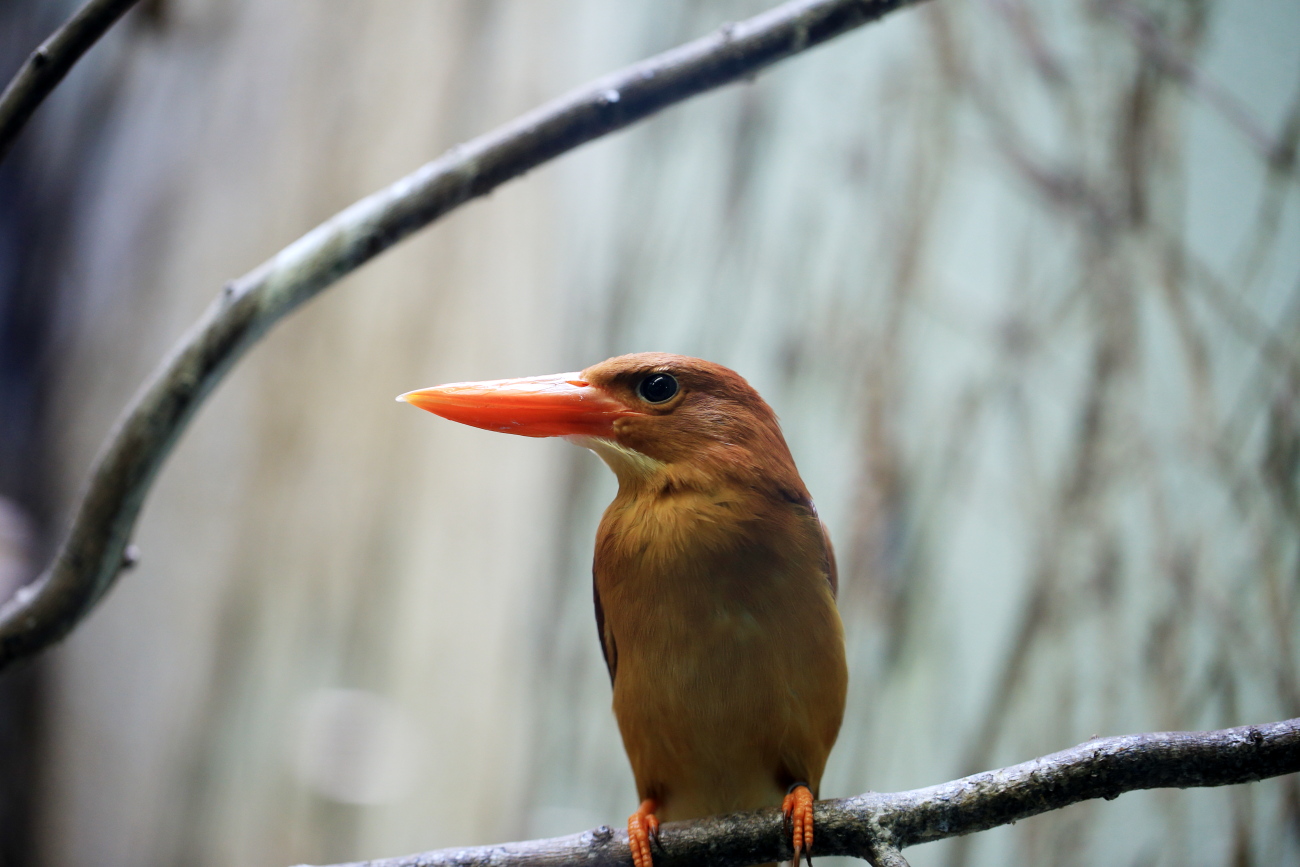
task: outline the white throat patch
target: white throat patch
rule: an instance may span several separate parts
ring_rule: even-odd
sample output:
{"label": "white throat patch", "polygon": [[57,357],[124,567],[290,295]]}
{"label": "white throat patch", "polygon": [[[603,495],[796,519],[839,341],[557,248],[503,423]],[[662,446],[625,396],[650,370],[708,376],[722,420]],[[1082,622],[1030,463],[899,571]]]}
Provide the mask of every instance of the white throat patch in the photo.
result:
{"label": "white throat patch", "polygon": [[589,436],[569,436],[564,438],[575,444],[589,449],[598,455],[620,479],[626,477],[642,479],[651,477],[663,468],[665,464],[640,452],[605,438]]}

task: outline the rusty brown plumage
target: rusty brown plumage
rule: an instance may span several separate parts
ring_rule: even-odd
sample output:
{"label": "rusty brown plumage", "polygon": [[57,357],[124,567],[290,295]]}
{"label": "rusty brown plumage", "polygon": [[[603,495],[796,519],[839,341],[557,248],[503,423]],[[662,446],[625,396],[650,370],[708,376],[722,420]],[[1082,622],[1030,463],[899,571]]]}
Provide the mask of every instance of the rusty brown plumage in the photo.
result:
{"label": "rusty brown plumage", "polygon": [[836,609],[834,554],[771,409],[737,373],[710,362],[660,352],[612,358],[576,374],[437,387],[403,395],[402,399],[449,418],[495,430],[530,435],[565,435],[598,453],[618,476],[619,488],[598,529],[593,573],[597,629],[613,686],[613,706],[643,805],[628,823],[637,867],[650,862],[649,836],[659,820],[668,821],[783,804],[792,815],[796,851],[812,843],[811,797],[785,797],[800,783],[815,795],[842,719],[847,681],[842,626]]}

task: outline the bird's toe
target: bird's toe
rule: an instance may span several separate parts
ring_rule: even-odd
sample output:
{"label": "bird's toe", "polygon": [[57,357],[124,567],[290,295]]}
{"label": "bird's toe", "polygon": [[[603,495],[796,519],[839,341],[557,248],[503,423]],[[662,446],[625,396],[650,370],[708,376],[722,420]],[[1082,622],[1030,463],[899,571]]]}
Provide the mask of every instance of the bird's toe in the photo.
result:
{"label": "bird's toe", "polygon": [[628,818],[629,845],[632,855],[634,867],[653,867],[650,845],[651,839],[657,839],[659,824],[659,820],[654,814],[657,804],[653,799],[646,799],[640,806],[637,811]]}
{"label": "bird's toe", "polygon": [[797,867],[802,853],[811,867],[811,850],[813,842],[813,796],[806,784],[798,783],[790,788],[783,801],[782,812],[791,831],[794,854],[792,864]]}

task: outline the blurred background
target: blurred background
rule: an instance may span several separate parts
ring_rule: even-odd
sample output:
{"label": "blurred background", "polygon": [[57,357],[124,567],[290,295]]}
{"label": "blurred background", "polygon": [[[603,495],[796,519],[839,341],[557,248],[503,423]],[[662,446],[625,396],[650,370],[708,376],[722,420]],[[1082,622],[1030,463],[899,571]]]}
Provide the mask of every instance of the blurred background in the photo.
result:
{"label": "blurred background", "polygon": [[[268,335],[205,405],[161,475],[136,532],[142,562],[57,650],[0,678],[0,865],[281,867],[566,833],[625,820],[636,799],[614,721],[590,603],[591,542],[614,479],[595,457],[564,443],[498,436],[439,421],[392,398],[431,383],[572,371],[625,351],[664,350],[706,357],[740,370],[773,405],[838,548],[852,682],[847,716],[822,796],[919,787],[1041,755],[1098,735],[1232,726],[1300,715],[1300,180],[1300,5],[1288,0],[933,0],[589,146],[469,205],[356,273]],[[0,595],[28,580],[47,562],[98,445],[135,388],[223,286],[344,206],[463,141],[587,80],[767,7],[763,0],[145,0],[72,72],[0,170]],[[1300,865],[1300,787],[1295,776],[1227,789],[1136,793],[907,852],[912,865]],[[8,0],[0,6],[3,77],[77,5],[68,0]]]}

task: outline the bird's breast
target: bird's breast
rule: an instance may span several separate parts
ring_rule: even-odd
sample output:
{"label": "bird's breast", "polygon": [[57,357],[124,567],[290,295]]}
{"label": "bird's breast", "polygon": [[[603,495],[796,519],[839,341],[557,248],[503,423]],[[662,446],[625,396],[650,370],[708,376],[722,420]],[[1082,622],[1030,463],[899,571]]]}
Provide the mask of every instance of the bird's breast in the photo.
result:
{"label": "bird's breast", "polygon": [[826,556],[816,518],[782,506],[763,509],[734,496],[687,493],[641,503],[613,503],[602,524],[595,571],[606,627],[618,649],[613,704],[640,790],[663,801],[670,819],[752,807],[780,801],[783,774],[817,784],[842,716],[845,673],[842,630],[824,567]]}

